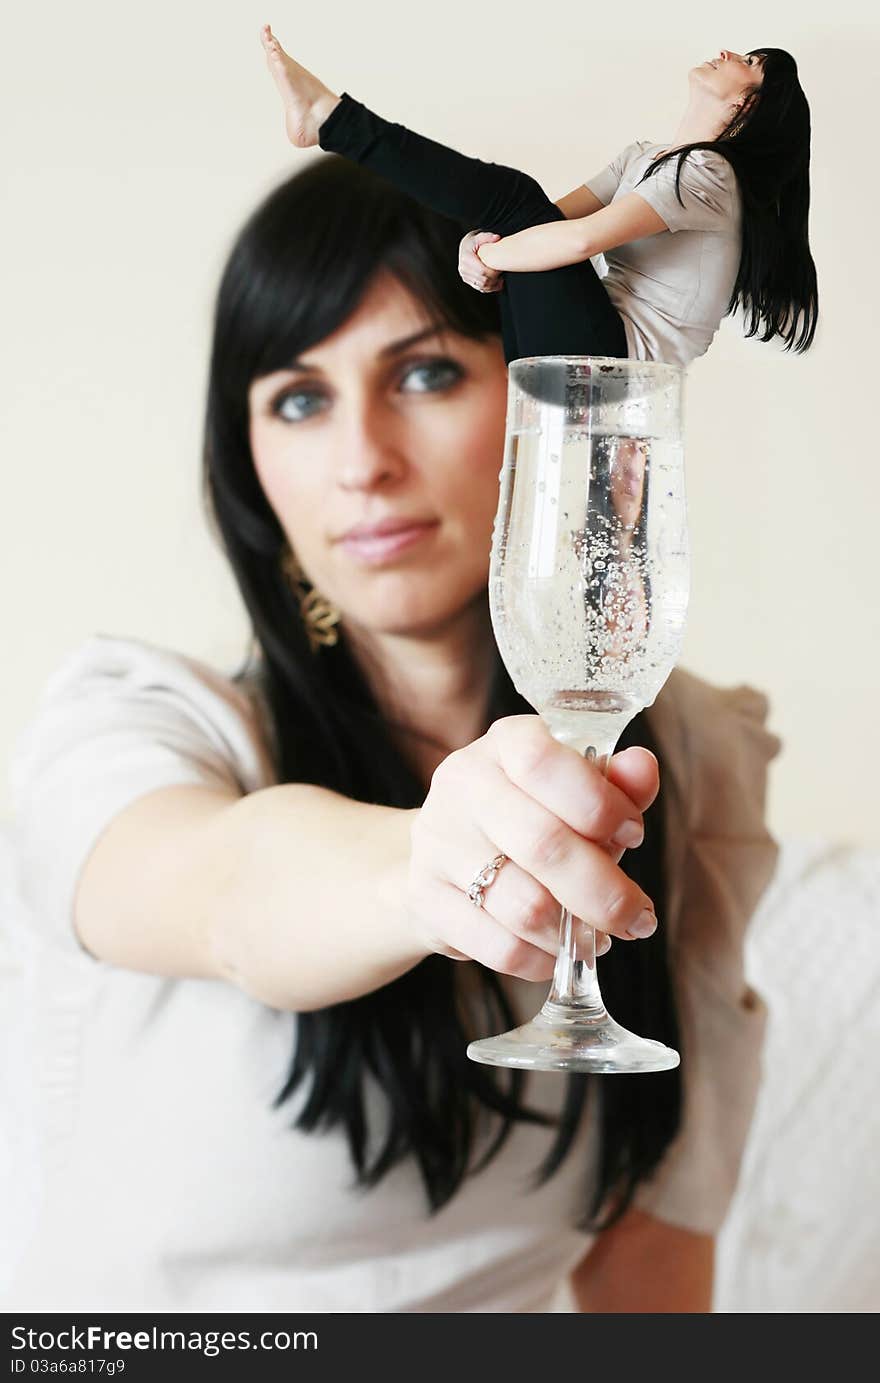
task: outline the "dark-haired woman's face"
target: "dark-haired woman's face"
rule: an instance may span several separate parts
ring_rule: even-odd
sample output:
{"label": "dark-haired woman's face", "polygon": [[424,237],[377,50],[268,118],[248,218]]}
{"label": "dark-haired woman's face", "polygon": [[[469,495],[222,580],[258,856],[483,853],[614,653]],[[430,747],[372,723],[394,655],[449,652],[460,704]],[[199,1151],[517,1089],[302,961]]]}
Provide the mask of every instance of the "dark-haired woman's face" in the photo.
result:
{"label": "dark-haired woman's face", "polygon": [[375,278],[355,313],[333,335],[308,350],[289,369],[254,380],[249,392],[251,449],[260,483],[310,581],[340,608],[345,619],[373,632],[430,634],[465,609],[486,586],[491,534],[504,441],[506,370],[499,340],[478,341],[448,331],[433,332],[426,309],[394,278],[385,272]]}
{"label": "dark-haired woman's face", "polygon": [[714,57],[691,70],[690,77],[692,82],[724,103],[735,103],[763,83],[763,60],[759,55],[737,53],[732,50],[722,50]]}

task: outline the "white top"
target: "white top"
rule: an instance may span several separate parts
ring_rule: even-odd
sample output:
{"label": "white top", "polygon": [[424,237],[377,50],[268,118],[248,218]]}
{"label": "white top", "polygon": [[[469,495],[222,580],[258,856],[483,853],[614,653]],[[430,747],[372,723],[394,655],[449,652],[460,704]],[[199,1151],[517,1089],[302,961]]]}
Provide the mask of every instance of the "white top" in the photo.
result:
{"label": "white top", "polygon": [[741,198],[734,170],[723,156],[709,149],[691,152],[682,166],[679,203],[675,188],[678,159],[672,158],[644,182],[638,181],[650,164],[667,146],[641,141],[632,143],[586,185],[605,205],[635,190],[661,217],[670,230],[624,244],[593,260],[611,300],[623,319],[630,358],[661,361],[684,367],[707,350],[728,307],[739,268],[741,253]]}
{"label": "white top", "polygon": [[[259,697],[198,662],[142,642],[95,635],[72,653],[55,672],[13,754],[12,781],[19,902],[7,924],[20,978],[0,1004],[0,1046],[10,1057],[0,1072],[0,1167],[9,1166],[18,1194],[3,1211],[5,1247],[0,1248],[0,1307],[8,1310],[519,1312],[570,1309],[557,1291],[592,1240],[573,1227],[595,1167],[595,1120],[585,1118],[575,1146],[555,1176],[535,1193],[524,1184],[552,1143],[554,1130],[519,1123],[491,1164],[432,1218],[414,1165],[400,1166],[368,1193],[351,1190],[352,1171],[342,1131],[313,1135],[291,1129],[301,1094],[277,1111],[271,1107],[292,1055],[296,1016],[264,1007],[224,982],[154,978],[95,961],[78,945],[70,922],[76,879],[97,837],[120,810],[148,791],[176,783],[230,784],[245,794],[273,782]],[[663,760],[671,814],[669,876],[678,881],[666,910],[683,1029],[685,1121],[654,1182],[639,1189],[638,1205],[668,1222],[711,1234],[720,1225],[732,1193],[757,1086],[764,1011],[742,976],[742,939],[748,917],[773,869],[775,850],[761,822],[765,769],[778,744],[762,726],[767,703],[747,688],[721,692],[683,673],[675,673],[651,713]],[[566,1077],[530,1072],[524,1097],[548,1110],[559,1110]],[[504,982],[521,1021],[534,1015],[547,986],[509,979]],[[372,1086],[368,1097],[381,1118],[382,1093]]]}

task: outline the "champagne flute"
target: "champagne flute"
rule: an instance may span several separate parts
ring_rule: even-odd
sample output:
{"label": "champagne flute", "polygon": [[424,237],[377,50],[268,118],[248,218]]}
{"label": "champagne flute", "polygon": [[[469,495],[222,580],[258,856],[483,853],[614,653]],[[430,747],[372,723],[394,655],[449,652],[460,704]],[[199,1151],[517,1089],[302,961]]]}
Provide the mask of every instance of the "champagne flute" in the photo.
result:
{"label": "champagne flute", "polygon": [[[523,358],[510,364],[506,444],[490,566],[490,604],[494,631],[503,660],[518,691],[535,707],[557,741],[570,745],[605,771],[622,730],[640,710],[652,703],[676,663],[683,639],[689,587],[689,565],[682,446],[682,370],[659,363],[581,356]],[[606,1073],[659,1071],[679,1065],[679,1053],[659,1042],[628,1032],[605,1011],[597,978],[594,931],[588,922],[562,908],[558,956],[549,995],[533,1021],[506,1033],[471,1042],[466,1053],[474,1061],[499,1066]]]}

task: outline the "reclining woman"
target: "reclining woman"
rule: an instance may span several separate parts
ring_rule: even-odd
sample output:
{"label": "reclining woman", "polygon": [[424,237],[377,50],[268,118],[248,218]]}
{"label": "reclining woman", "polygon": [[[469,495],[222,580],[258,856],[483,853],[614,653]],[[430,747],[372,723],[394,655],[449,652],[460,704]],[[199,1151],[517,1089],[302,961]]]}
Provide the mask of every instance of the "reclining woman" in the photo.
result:
{"label": "reclining woman", "polygon": [[[463,278],[483,292],[500,286],[505,359],[560,353],[657,360],[684,367],[707,350],[724,314],[743,308],[747,335],[783,339],[786,349],[808,350],[816,330],[818,307],[816,271],[808,244],[810,115],[793,57],[782,49],[760,48],[742,56],[728,50],[690,70],[688,103],[673,139],[666,144],[631,143],[598,175],[554,204],[533,178],[514,169],[470,158],[384,119],[344,92],[340,97],[289,57],[266,24],[260,33],[270,71],[281,94],[288,136],[297,147],[321,146],[372,169],[428,207],[482,231],[466,235],[461,248]],[[604,255],[608,273],[601,279],[591,260]]]}
{"label": "reclining woman", "polygon": [[[488,557],[505,423],[506,376],[496,296],[474,294],[456,275],[459,228],[344,159],[323,158],[283,184],[254,212],[233,246],[218,293],[203,452],[209,507],[253,630],[253,653],[236,675],[135,638],[95,636],[73,651],[53,676],[12,761],[18,859],[29,937],[40,957],[17,1051],[18,1129],[39,1120],[33,1140],[21,1139],[23,1187],[34,1181],[32,1148],[45,1149],[7,1310],[547,1311],[570,1277],[577,1310],[708,1311],[714,1240],[733,1190],[758,1081],[764,1010],[743,976],[743,932],[776,858],[762,819],[766,763],[775,751],[759,693],[718,690],[676,671],[652,708],[633,723],[607,778],[552,738],[510,684],[493,640],[487,601]],[[498,1071],[467,1060],[467,1042],[533,1016],[552,977],[560,901],[616,939],[601,966],[608,1006],[622,1024],[681,1049],[680,1070],[628,1079]],[[477,870],[499,850],[510,857],[477,909],[466,894]]]}

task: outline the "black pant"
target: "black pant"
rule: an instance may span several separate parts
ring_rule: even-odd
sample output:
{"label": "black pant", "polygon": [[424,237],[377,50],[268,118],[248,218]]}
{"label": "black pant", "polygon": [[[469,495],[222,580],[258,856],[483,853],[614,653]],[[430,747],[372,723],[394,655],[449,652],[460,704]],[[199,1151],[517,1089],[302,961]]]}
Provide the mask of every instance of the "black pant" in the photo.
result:
{"label": "black pant", "polygon": [[[370,168],[422,204],[473,229],[487,230],[505,236],[537,224],[566,219],[533,178],[519,171],[466,156],[379,117],[347,94],[319,128],[320,147]],[[589,260],[577,264],[540,272],[513,272],[505,275],[505,287],[500,296],[505,356],[507,360],[529,356],[566,354],[628,357],[624,325]]]}

